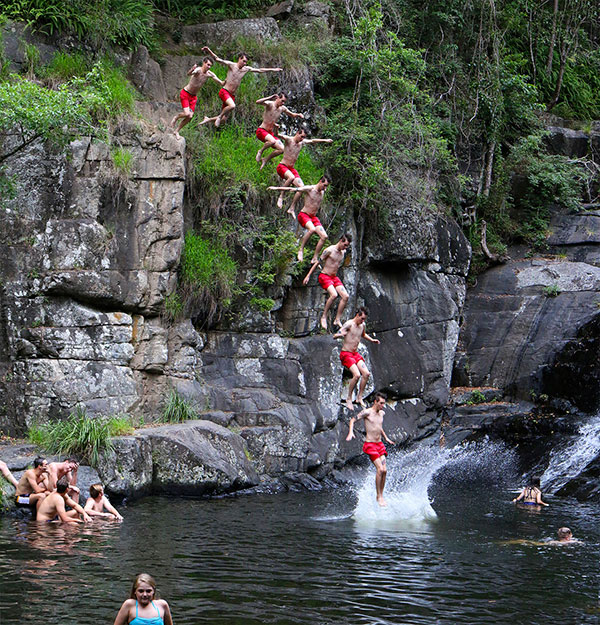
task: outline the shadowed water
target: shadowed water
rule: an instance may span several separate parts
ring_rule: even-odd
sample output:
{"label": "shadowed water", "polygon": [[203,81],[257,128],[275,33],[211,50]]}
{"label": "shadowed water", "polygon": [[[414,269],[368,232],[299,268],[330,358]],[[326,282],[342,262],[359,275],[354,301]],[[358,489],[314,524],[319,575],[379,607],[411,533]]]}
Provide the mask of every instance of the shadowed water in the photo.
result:
{"label": "shadowed water", "polygon": [[[149,498],[123,508],[125,523],[69,528],[35,524],[8,518],[0,519],[0,624],[40,623],[78,625],[112,623],[135,573],[146,570],[156,577],[163,597],[170,602],[176,625],[285,623],[294,624],[428,624],[437,623],[492,624],[541,623],[597,624],[599,507],[550,498],[551,507],[542,511],[518,509],[510,503],[517,485],[511,454],[500,448],[482,446],[456,451],[424,449],[409,453],[398,451],[389,455],[386,493],[389,509],[379,509],[374,502],[374,473],[371,467],[355,470],[353,486],[333,491],[206,500]],[[566,524],[586,543],[570,546],[511,544],[512,539],[542,540],[554,536],[557,528]]]}

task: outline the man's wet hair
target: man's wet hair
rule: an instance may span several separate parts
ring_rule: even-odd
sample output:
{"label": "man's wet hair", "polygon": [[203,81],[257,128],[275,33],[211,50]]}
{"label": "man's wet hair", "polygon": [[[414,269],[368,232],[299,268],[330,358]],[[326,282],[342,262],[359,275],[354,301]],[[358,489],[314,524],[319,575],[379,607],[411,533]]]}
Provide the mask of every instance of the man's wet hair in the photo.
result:
{"label": "man's wet hair", "polygon": [[357,315],[362,313],[368,316],[369,312],[367,308],[364,306],[362,306],[357,309],[355,314]]}
{"label": "man's wet hair", "polygon": [[296,132],[296,134],[300,133],[304,133],[305,137],[308,137],[309,135],[309,134],[306,128],[303,127],[299,127]]}
{"label": "man's wet hair", "polygon": [[212,63],[210,64],[214,64],[214,59],[211,57],[207,56],[202,59],[201,64],[203,64],[209,61]]}
{"label": "man's wet hair", "polygon": [[287,96],[288,97],[286,93],[282,91],[283,92],[279,92],[277,95],[279,98],[283,98],[287,100]]}
{"label": "man's wet hair", "polygon": [[237,59],[246,58],[248,61],[249,59],[249,57],[247,53],[243,52],[239,52],[237,55]]}
{"label": "man's wet hair", "polygon": [[352,235],[349,233],[344,232],[340,237],[340,240],[345,240],[350,243],[352,242]]}
{"label": "man's wet hair", "polygon": [[571,531],[568,527],[560,527],[557,532],[559,540],[560,539],[565,538],[573,533]]}
{"label": "man's wet hair", "polygon": [[94,499],[95,499],[101,494],[103,486],[101,483],[95,483],[90,486],[89,489],[90,496]]}
{"label": "man's wet hair", "polygon": [[80,465],[80,461],[76,458],[74,457],[70,457],[66,459],[67,462],[74,463],[78,465],[78,466]]}
{"label": "man's wet hair", "polygon": [[56,488],[57,492],[60,494],[67,492],[69,485],[68,477],[64,476],[57,481]]}
{"label": "man's wet hair", "polygon": [[379,391],[375,393],[374,397],[374,401],[376,401],[380,399],[387,401],[387,398],[385,394]]}
{"label": "man's wet hair", "polygon": [[46,461],[46,458],[42,457],[36,457],[33,462],[34,468],[38,468],[39,467]]}
{"label": "man's wet hair", "polygon": [[329,183],[331,182],[329,178],[327,176],[323,175],[320,179],[319,182],[325,182]]}

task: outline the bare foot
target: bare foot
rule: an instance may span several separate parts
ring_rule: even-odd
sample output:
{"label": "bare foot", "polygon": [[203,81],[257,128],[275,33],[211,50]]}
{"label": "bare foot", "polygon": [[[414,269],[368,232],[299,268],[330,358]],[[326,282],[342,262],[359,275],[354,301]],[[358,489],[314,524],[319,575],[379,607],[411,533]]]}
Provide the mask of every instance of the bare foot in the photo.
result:
{"label": "bare foot", "polygon": [[366,408],[366,405],[364,401],[361,397],[357,397],[356,402],[356,403],[360,404],[360,405],[363,409]]}
{"label": "bare foot", "polygon": [[315,264],[319,262],[318,258],[313,257],[311,260],[311,265],[314,264]]}
{"label": "bare foot", "polygon": [[303,250],[302,248],[298,251],[297,255],[298,261],[301,262],[303,261]]}
{"label": "bare foot", "polygon": [[353,402],[352,404],[352,399],[349,397],[348,397],[345,403],[346,403],[346,408],[347,406],[348,410],[353,411],[354,409]]}
{"label": "bare foot", "polygon": [[260,169],[261,170],[264,168],[267,163],[268,162],[266,158],[262,157],[264,158],[261,158],[261,162]]}
{"label": "bare foot", "polygon": [[[261,162],[261,153],[260,149],[257,153],[255,158],[257,163]],[[262,170],[262,167],[261,168]]]}
{"label": "bare foot", "polygon": [[296,217],[294,210],[290,205],[290,207],[286,212],[291,215],[294,220]]}
{"label": "bare foot", "polygon": [[387,507],[388,505],[385,499],[384,499],[382,495],[381,497],[377,497],[377,503],[382,507]]}
{"label": "bare foot", "polygon": [[175,116],[171,121],[169,125],[172,128],[174,128],[176,120],[177,120],[177,116]]}
{"label": "bare foot", "polygon": [[214,123],[215,127],[219,127],[221,123],[221,117],[219,116],[215,119]]}
{"label": "bare foot", "polygon": [[[336,326],[340,328],[341,328],[343,324],[342,324],[341,320],[340,320],[336,318],[333,323]],[[313,260],[313,263],[318,262],[318,260]]]}
{"label": "bare foot", "polygon": [[327,319],[323,317],[320,320],[320,324],[323,330],[327,331]]}
{"label": "bare foot", "polygon": [[283,209],[283,197],[280,196],[277,201],[277,207],[281,209],[282,207]]}
{"label": "bare foot", "polygon": [[208,116],[204,116],[203,120],[199,123],[199,125],[203,125],[209,122],[210,120],[210,118]]}

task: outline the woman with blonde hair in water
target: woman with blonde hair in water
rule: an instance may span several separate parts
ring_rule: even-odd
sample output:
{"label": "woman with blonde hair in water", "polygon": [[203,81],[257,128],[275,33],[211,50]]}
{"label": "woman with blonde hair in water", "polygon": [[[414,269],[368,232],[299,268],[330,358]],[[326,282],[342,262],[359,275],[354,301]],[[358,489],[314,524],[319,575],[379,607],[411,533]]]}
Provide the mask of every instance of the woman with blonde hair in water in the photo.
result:
{"label": "woman with blonde hair in water", "polygon": [[145,573],[141,573],[136,576],[133,583],[130,596],[122,605],[113,624],[116,625],[173,625],[170,609],[168,604],[165,600],[155,599],[156,587],[155,580],[149,575]]}

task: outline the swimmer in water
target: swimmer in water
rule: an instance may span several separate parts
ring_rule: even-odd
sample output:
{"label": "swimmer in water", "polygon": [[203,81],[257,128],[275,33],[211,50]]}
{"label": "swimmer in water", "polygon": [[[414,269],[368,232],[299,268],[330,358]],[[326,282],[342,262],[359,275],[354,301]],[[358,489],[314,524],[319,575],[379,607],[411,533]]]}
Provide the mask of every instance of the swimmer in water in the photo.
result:
{"label": "swimmer in water", "polygon": [[540,487],[540,478],[536,476],[531,478],[529,486],[523,488],[519,496],[512,500],[513,503],[520,503],[525,505],[540,506],[546,506],[550,505],[542,501],[542,495]]}
{"label": "swimmer in water", "polygon": [[129,598],[121,606],[113,625],[172,625],[173,623],[169,605],[165,600],[159,599],[155,599],[156,587],[155,579],[147,573],[140,573],[135,577]]}

